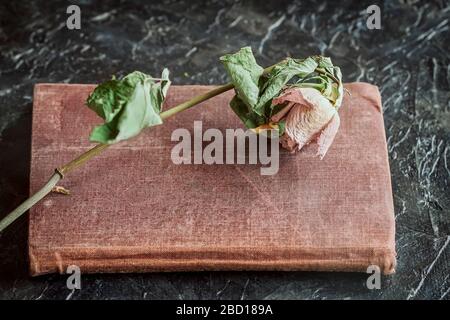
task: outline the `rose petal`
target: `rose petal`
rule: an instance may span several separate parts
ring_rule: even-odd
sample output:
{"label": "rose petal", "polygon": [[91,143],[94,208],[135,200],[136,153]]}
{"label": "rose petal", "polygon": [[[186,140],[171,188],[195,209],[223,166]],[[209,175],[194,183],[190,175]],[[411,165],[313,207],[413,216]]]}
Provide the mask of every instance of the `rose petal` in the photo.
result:
{"label": "rose petal", "polygon": [[[303,88],[298,90],[297,89],[297,94],[289,93],[291,97],[301,97],[301,103],[295,103],[286,117],[286,123],[285,132],[290,138],[296,142],[298,151],[300,150],[307,144],[316,138],[336,113],[336,110],[327,99],[322,96],[318,90],[309,88]],[[291,142],[288,146],[292,146]]]}
{"label": "rose petal", "polygon": [[309,105],[311,103],[305,99],[301,93],[301,89],[294,88],[290,89],[287,89],[287,90],[283,92],[283,94],[278,97],[273,99],[272,104],[273,105],[278,105],[287,102],[293,102],[299,104]]}
{"label": "rose petal", "polygon": [[297,146],[298,146],[297,142],[296,142],[290,137],[285,132],[280,138],[280,142],[283,148],[290,152],[290,153],[294,153],[298,150]]}
{"label": "rose petal", "polygon": [[283,119],[290,111],[295,104],[294,102],[288,102],[288,104],[277,113],[270,118],[271,122],[275,122],[276,123]]}
{"label": "rose petal", "polygon": [[338,131],[340,124],[340,118],[338,113],[335,113],[331,120],[326,126],[320,134],[317,140],[318,148],[317,155],[319,155],[320,159],[323,159],[329,148],[333,142],[336,135]]}

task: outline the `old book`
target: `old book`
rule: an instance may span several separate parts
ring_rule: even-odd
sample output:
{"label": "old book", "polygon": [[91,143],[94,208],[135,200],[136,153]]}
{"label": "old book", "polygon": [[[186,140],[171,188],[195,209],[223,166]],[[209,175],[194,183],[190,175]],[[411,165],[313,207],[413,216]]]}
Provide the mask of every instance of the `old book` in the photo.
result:
{"label": "old book", "polygon": [[[71,191],[71,195],[50,194],[30,211],[29,246],[30,274],[35,275],[57,272],[64,273],[68,265],[78,265],[83,273],[104,272],[141,272],[195,270],[276,270],[365,271],[369,265],[377,265],[386,275],[395,271],[395,228],[390,175],[380,96],[377,87],[362,83],[346,84],[347,91],[341,111],[341,126],[334,143],[323,160],[319,160],[309,146],[305,152],[293,155],[281,150],[279,172],[274,175],[260,175],[260,165],[241,164],[219,165],[173,164],[170,151],[178,142],[171,141],[171,134],[177,128],[185,128],[192,132],[195,120],[202,120],[203,130],[210,128],[224,129],[243,127],[228,105],[233,93],[228,92],[165,121],[164,125],[148,129],[138,137],[116,145],[63,179],[59,184]],[[31,193],[43,185],[55,169],[93,146],[88,140],[90,129],[102,121],[83,104],[94,85],[39,84],[35,86],[32,133]],[[212,88],[208,86],[172,86],[165,107],[173,106]]]}

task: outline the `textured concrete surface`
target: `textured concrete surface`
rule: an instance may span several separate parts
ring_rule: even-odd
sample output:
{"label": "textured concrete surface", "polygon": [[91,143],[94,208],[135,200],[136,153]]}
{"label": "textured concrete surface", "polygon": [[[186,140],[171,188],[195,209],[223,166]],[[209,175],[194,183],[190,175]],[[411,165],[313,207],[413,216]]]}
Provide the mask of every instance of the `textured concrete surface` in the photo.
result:
{"label": "textured concrete surface", "polygon": [[136,69],[157,75],[164,66],[171,70],[174,84],[219,84],[228,80],[217,57],[246,45],[252,45],[261,65],[269,65],[288,55],[299,57],[320,53],[332,57],[334,62],[342,67],[345,82],[364,81],[379,85],[382,95],[394,194],[397,229],[398,266],[396,275],[383,277],[381,290],[368,290],[365,284],[367,274],[295,272],[225,272],[100,275],[89,275],[82,278],[83,290],[72,292],[66,288],[66,277],[53,275],[30,279],[27,275],[27,218],[21,219],[0,236],[0,299],[116,299],[120,298],[145,299],[386,299],[449,299],[450,209],[449,183],[450,177],[450,76],[449,33],[450,7],[448,1],[381,1],[382,30],[367,30],[365,9],[375,1],[343,1],[318,4],[311,2],[265,1],[244,2],[228,1],[204,2],[194,1],[116,2],[106,5],[103,1],[78,1],[82,14],[81,30],[68,30],[65,25],[67,4],[47,1],[0,1],[0,215],[5,215],[28,196],[32,95],[33,85],[38,82],[94,83],[105,80],[113,74],[123,74]]}

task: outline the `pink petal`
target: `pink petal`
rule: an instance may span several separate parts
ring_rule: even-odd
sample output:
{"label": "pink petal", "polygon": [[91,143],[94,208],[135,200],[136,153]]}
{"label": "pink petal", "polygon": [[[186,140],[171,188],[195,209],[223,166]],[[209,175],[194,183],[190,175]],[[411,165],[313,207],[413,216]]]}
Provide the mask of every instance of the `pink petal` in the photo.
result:
{"label": "pink petal", "polygon": [[297,150],[298,152],[298,145],[296,141],[295,141],[285,133],[280,137],[280,142],[283,148],[290,152],[291,153],[295,153]]}
{"label": "pink petal", "polygon": [[288,102],[286,106],[282,108],[279,112],[272,116],[270,120],[273,122],[277,123],[287,115],[295,104],[294,102]]}
{"label": "pink petal", "polygon": [[336,113],[320,134],[317,140],[318,148],[317,156],[318,154],[321,160],[322,159],[323,159],[329,148],[333,142],[340,125],[340,119],[338,113]]}
{"label": "pink petal", "polygon": [[299,104],[313,107],[310,102],[306,100],[298,89],[293,88],[287,90],[283,92],[283,94],[278,97],[273,99],[272,101],[272,105],[278,105],[287,102],[291,102]]}

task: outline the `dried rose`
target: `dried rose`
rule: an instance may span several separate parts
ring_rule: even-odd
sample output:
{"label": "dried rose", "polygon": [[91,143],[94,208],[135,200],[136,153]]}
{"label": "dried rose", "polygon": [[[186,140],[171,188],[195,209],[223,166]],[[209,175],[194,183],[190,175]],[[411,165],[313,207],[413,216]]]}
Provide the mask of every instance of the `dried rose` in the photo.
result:
{"label": "dried rose", "polygon": [[317,142],[318,148],[318,155],[323,158],[331,145],[339,128],[340,120],[336,107],[316,89],[312,88],[293,88],[285,90],[279,97],[272,100],[272,105],[285,105],[278,113],[271,117],[271,122],[278,123],[285,120],[285,130],[280,139],[282,146],[286,149],[292,152],[299,151],[306,145],[313,141]]}
{"label": "dried rose", "polygon": [[337,111],[341,104],[343,96],[343,88],[340,69],[334,66],[329,58],[321,56],[314,56],[303,59],[288,58],[278,64],[268,74],[263,74],[253,55],[251,48],[245,47],[236,53],[225,55],[221,59],[235,87],[236,94],[230,103],[231,107],[247,127],[252,129],[257,133],[268,128],[277,128],[281,137],[280,141],[283,147],[293,152],[301,149],[310,142],[317,141],[318,145],[318,154],[322,159],[331,145],[339,127],[339,116]]}

